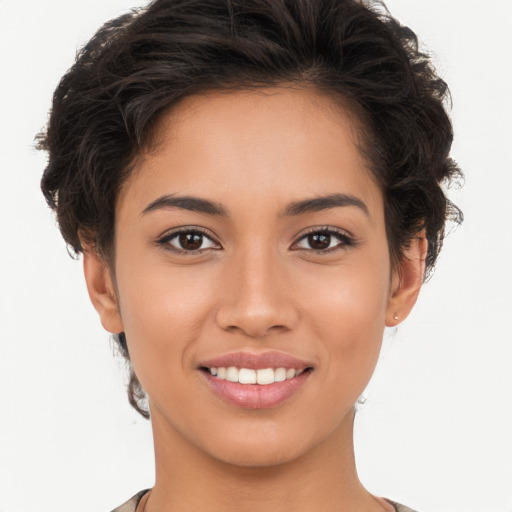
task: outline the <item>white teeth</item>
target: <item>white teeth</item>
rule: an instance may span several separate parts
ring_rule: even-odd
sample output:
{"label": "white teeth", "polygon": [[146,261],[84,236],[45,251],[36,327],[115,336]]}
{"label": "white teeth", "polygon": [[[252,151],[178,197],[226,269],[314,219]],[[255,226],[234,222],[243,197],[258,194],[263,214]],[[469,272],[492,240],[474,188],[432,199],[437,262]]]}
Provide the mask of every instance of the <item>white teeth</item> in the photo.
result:
{"label": "white teeth", "polygon": [[231,382],[238,382],[239,374],[239,370],[235,367],[228,367],[227,370],[226,376],[226,380],[230,381]]}
{"label": "white teeth", "polygon": [[274,370],[272,368],[269,368],[265,369],[258,369],[257,372],[257,383],[261,385],[266,385],[271,384],[275,382]]}
{"label": "white teeth", "polygon": [[208,369],[212,375],[222,380],[227,380],[231,382],[237,382],[243,384],[251,384],[268,385],[277,382],[282,382],[288,379],[291,379],[301,374],[304,370],[297,370],[292,368],[288,369],[282,367],[276,368],[254,369],[230,367],[213,367]]}
{"label": "white teeth", "polygon": [[[256,370],[252,369],[241,368],[239,371],[238,379],[239,383],[244,384],[256,384],[257,380],[257,374]],[[259,369],[258,372],[259,374]]]}
{"label": "white teeth", "polygon": [[[284,368],[277,368],[275,371],[275,381],[277,382],[281,382],[286,380],[287,376],[287,370]],[[292,376],[294,376],[295,372],[292,368],[293,374]]]}

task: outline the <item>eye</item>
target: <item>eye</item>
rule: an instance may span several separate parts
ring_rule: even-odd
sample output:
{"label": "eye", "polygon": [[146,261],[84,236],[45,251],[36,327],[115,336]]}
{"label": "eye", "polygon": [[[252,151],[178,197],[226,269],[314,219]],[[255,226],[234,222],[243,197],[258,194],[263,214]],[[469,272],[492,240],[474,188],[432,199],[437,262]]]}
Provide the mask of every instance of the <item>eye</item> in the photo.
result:
{"label": "eye", "polygon": [[332,229],[322,229],[313,231],[300,238],[293,248],[304,250],[312,250],[318,252],[330,252],[344,247],[353,245],[353,241],[351,237],[341,232],[336,231]]}
{"label": "eye", "polygon": [[163,246],[167,249],[176,252],[190,252],[188,253],[199,252],[210,249],[220,249],[219,244],[214,241],[202,231],[196,228],[197,229],[185,229],[166,234],[156,242],[160,245]]}

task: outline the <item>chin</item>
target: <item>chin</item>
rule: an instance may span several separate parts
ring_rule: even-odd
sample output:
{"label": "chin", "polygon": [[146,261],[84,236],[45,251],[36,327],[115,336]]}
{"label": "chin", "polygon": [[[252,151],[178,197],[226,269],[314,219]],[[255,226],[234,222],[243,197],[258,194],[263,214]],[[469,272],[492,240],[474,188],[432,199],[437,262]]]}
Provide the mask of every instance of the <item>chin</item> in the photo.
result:
{"label": "chin", "polygon": [[234,466],[251,469],[275,467],[290,463],[299,458],[303,454],[302,450],[298,450],[297,447],[275,446],[261,445],[253,447],[246,446],[232,449],[227,453],[223,453],[221,457],[216,457],[220,462]]}
{"label": "chin", "polygon": [[315,436],[313,432],[295,429],[295,425],[288,429],[285,425],[277,426],[275,425],[271,428],[260,425],[258,432],[245,431],[242,435],[229,435],[221,441],[217,439],[215,446],[210,445],[208,452],[218,461],[235,466],[250,468],[260,468],[276,466],[287,464],[301,458],[321,444],[325,435]]}

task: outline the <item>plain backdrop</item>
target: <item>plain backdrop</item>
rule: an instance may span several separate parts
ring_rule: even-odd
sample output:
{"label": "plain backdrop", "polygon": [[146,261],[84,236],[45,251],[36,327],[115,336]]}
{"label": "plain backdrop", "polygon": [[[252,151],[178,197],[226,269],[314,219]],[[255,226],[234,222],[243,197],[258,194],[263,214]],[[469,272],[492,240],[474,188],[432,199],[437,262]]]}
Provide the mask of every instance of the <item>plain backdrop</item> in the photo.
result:
{"label": "plain backdrop", "polygon": [[[424,512],[512,512],[512,165],[512,0],[389,0],[386,5],[399,20],[414,29],[435,58],[439,72],[449,83],[453,97],[453,119],[456,138],[452,153],[466,174],[465,187],[450,189],[450,197],[465,211],[465,223],[448,235],[435,275],[424,288],[413,314],[395,331],[387,332],[381,360],[356,420],[356,454],[361,479],[372,492],[395,499]],[[0,512],[107,512],[139,490],[152,485],[154,474],[150,425],[129,407],[125,393],[125,371],[87,298],[80,261],[71,260],[38,187],[46,156],[33,150],[33,137],[45,125],[52,92],[77,51],[103,22],[137,5],[137,0],[0,0]]]}

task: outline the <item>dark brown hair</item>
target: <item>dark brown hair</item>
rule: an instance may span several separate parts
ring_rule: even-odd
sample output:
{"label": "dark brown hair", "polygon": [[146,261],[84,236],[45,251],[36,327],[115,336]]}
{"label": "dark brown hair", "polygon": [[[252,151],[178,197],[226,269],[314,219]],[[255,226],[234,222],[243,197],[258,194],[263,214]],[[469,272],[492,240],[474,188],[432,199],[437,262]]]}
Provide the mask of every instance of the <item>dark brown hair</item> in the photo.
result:
{"label": "dark brown hair", "polygon": [[[152,4],[106,23],[78,54],[75,64],[64,76],[55,91],[47,131],[39,135],[39,148],[47,150],[50,158],[42,179],[42,190],[50,207],[55,210],[63,237],[75,253],[82,252],[80,233],[110,262],[114,250],[115,208],[117,195],[137,156],[154,141],[154,127],[165,111],[185,97],[207,91],[279,86],[310,87],[350,104],[363,125],[363,151],[384,196],[387,235],[392,261],[399,261],[406,246],[424,228],[428,244],[426,276],[432,269],[442,244],[446,219],[461,220],[463,215],[446,197],[441,185],[461,173],[449,156],[453,132],[444,104],[449,91],[444,81],[437,76],[427,55],[418,49],[417,35],[391,17],[381,2],[366,3],[360,0],[155,0]],[[148,412],[141,405],[144,394],[132,369],[128,394],[134,407],[147,418]],[[117,338],[125,358],[130,361],[123,332]]]}

